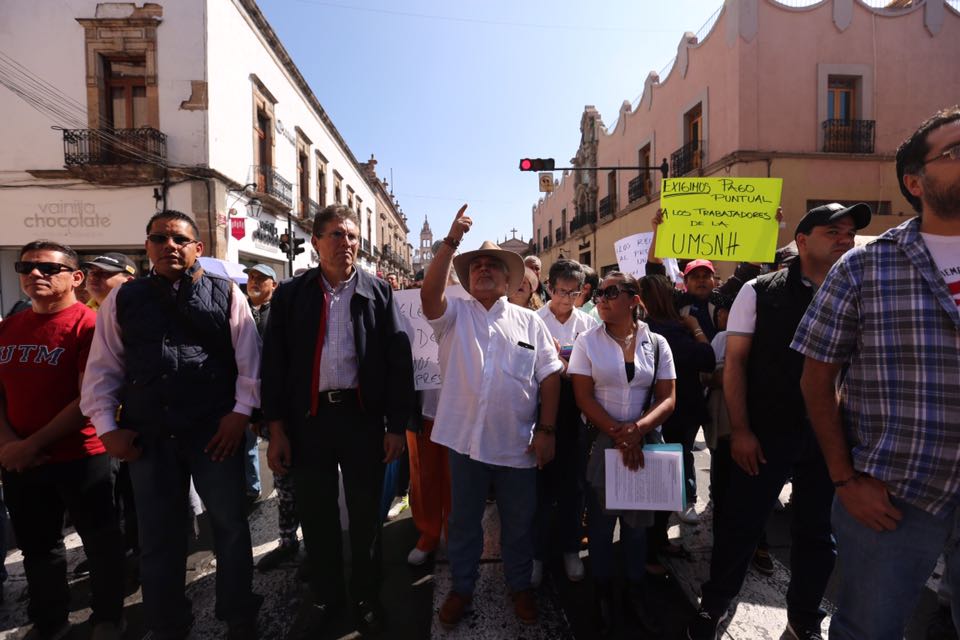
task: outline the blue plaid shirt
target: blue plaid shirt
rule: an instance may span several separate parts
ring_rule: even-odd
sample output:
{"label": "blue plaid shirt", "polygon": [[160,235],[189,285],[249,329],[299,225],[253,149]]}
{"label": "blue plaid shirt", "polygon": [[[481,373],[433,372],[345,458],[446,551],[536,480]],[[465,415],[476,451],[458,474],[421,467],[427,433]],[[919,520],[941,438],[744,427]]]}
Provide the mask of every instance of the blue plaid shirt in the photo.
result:
{"label": "blue plaid shirt", "polygon": [[920,218],[914,218],[887,232],[865,246],[849,251],[831,270],[800,324],[790,347],[817,361],[849,365],[841,387],[842,416],[855,468],[885,482],[893,495],[933,514],[944,517],[960,503],[960,312],[919,233]]}

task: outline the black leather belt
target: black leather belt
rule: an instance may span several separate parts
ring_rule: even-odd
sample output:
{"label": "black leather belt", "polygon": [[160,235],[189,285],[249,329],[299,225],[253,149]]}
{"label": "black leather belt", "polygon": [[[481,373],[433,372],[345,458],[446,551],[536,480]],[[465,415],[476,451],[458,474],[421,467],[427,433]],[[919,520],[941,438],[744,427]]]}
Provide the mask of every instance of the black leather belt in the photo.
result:
{"label": "black leather belt", "polygon": [[358,404],[358,394],[357,389],[336,389],[334,390],[325,390],[319,392],[319,405],[340,405],[342,404],[353,405]]}

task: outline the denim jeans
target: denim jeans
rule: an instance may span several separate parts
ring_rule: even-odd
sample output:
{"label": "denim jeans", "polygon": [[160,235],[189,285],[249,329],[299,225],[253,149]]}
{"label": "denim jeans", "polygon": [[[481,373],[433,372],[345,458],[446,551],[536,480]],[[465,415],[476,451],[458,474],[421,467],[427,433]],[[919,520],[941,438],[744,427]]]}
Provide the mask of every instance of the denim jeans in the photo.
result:
{"label": "denim jeans", "polygon": [[66,462],[44,464],[22,472],[3,472],[4,489],[14,531],[23,555],[29,593],[28,616],[38,629],[48,632],[66,621],[70,603],[62,529],[65,509],[69,513],[82,540],[91,569],[90,589],[93,625],[99,622],[119,622],[122,614],[124,553],[122,538],[113,500],[112,464],[106,453]]}
{"label": "denim jeans", "polygon": [[945,553],[948,564],[946,579],[950,581],[951,607],[955,626],[960,630],[960,554],[956,553],[960,524],[960,507],[945,518],[936,517],[901,500],[892,497],[893,505],[902,512],[903,518],[894,531],[877,532],[855,520],[837,499],[833,506],[833,525],[838,544],[838,559],[841,581],[836,613],[832,619],[829,632],[829,640],[900,640],[921,593],[941,553]]}
{"label": "denim jeans", "polygon": [[760,465],[759,475],[751,476],[735,463],[730,465],[728,483],[716,516],[709,580],[703,585],[701,606],[713,614],[725,610],[740,591],[753,554],[761,538],[774,504],[786,480],[793,476],[791,539],[791,576],[786,598],[788,620],[806,626],[818,626],[825,614],[819,606],[835,562],[836,552],[831,532],[830,511],[834,491],[820,450],[811,429],[784,433],[772,429],[756,433],[767,463]]}
{"label": "denim jeans", "polygon": [[244,454],[244,474],[246,495],[249,497],[259,496],[261,488],[259,448],[259,438],[249,428],[245,431]]}
{"label": "denim jeans", "polygon": [[188,496],[191,477],[204,504],[212,527],[217,562],[215,611],[217,618],[228,622],[248,620],[256,615],[259,600],[252,593],[252,549],[244,495],[244,457],[240,451],[220,462],[213,462],[203,450],[213,432],[180,433],[176,437],[159,434],[142,434],[143,456],[128,465],[135,494],[141,542],[141,576],[146,626],[158,636],[177,636],[187,631],[192,623],[190,604],[184,594],[184,588],[190,517]]}
{"label": "denim jeans", "polygon": [[[597,489],[590,486],[586,492],[588,531],[588,543],[591,573],[597,582],[608,582],[615,577],[613,542],[613,535],[618,517],[604,512]],[[629,583],[637,587],[643,588],[645,584],[645,571],[647,536],[647,527],[633,527],[620,520],[620,540],[624,555],[625,575]]]}
{"label": "denim jeans", "polygon": [[533,553],[533,523],[537,505],[536,468],[516,468],[486,464],[471,459],[450,449],[449,456],[451,480],[452,507],[449,522],[448,551],[454,591],[462,595],[472,595],[479,575],[478,567],[483,548],[482,520],[489,488],[493,483],[501,524],[501,547],[505,577],[509,588],[513,592],[529,589],[531,584]]}

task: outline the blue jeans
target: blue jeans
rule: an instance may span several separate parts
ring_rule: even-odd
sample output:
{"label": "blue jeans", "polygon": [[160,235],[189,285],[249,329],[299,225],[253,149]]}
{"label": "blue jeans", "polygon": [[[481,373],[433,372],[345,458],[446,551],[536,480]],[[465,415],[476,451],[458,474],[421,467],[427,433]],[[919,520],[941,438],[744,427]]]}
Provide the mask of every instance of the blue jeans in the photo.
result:
{"label": "blue jeans", "polygon": [[[590,487],[586,490],[588,542],[591,572],[597,582],[608,582],[614,578],[614,564],[613,535],[618,516],[605,513],[596,488]],[[646,574],[645,570],[647,539],[647,527],[632,527],[621,520],[620,525],[620,540],[624,555],[625,574],[628,582],[637,587],[643,588]]]}
{"label": "blue jeans", "polygon": [[261,489],[259,447],[259,438],[248,428],[245,433],[244,460],[244,471],[246,495],[250,497],[259,496]]}
{"label": "blue jeans", "polygon": [[841,580],[836,613],[832,619],[829,631],[829,640],[848,640],[868,638],[872,640],[900,640],[921,593],[941,553],[945,553],[948,565],[947,573],[951,594],[951,607],[955,626],[960,630],[960,554],[955,552],[960,531],[960,508],[945,518],[939,518],[892,497],[893,504],[904,514],[895,531],[876,532],[853,518],[837,499],[832,511],[834,532],[838,542],[838,558]]}
{"label": "blue jeans", "polygon": [[533,552],[533,526],[537,503],[536,468],[516,468],[486,464],[471,459],[450,449],[449,455],[452,505],[449,521],[448,553],[453,582],[453,590],[462,595],[472,595],[479,575],[478,567],[483,548],[482,520],[489,488],[493,483],[501,524],[501,544],[504,572],[508,586],[513,593],[531,588]]}
{"label": "blue jeans", "polygon": [[218,619],[229,621],[246,621],[256,615],[260,600],[252,593],[252,549],[243,488],[244,456],[239,452],[220,462],[213,462],[203,450],[213,431],[166,436],[161,434],[142,434],[143,453],[139,459],[128,464],[135,495],[141,545],[141,575],[146,626],[160,637],[177,636],[187,631],[192,623],[190,604],[183,594],[190,518],[188,495],[191,475],[211,522],[217,561],[215,613]]}

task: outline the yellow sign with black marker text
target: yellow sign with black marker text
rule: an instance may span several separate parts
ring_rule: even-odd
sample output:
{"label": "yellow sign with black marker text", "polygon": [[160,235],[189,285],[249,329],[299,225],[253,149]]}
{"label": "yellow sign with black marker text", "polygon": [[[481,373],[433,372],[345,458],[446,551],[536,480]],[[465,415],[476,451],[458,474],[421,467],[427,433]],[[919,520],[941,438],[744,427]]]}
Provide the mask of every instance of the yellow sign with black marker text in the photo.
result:
{"label": "yellow sign with black marker text", "polygon": [[662,258],[671,257],[692,259],[701,258],[717,261],[773,262],[780,226],[776,218],[781,196],[782,178],[676,178],[662,180],[661,201],[662,222],[657,229],[655,256]]}

